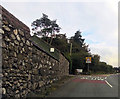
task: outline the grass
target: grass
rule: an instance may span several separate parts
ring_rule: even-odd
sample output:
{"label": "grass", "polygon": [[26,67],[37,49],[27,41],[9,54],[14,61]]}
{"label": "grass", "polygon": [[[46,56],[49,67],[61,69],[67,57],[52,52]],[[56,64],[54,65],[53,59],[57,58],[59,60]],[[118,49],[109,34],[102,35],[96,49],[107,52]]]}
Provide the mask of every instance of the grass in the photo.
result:
{"label": "grass", "polygon": [[65,76],[63,77],[59,80],[53,83],[49,86],[45,88],[45,90],[41,92],[38,92],[34,93],[32,92],[27,96],[32,97],[46,97],[50,95],[51,93],[55,91],[63,85],[70,79],[74,77],[72,76]]}
{"label": "grass", "polygon": [[91,72],[91,76],[93,74],[99,75],[100,73],[101,75],[104,74],[114,74],[110,72],[105,73],[107,72]]}
{"label": "grass", "polygon": [[[59,54],[60,54],[59,50],[55,49],[53,46],[49,45],[49,44],[38,37],[34,35],[34,36],[31,37],[31,39],[33,42],[33,44],[34,42],[36,46],[37,45],[40,49],[44,51],[51,56],[55,58],[55,59],[59,61]],[[50,48],[54,48],[54,52],[50,52]]]}
{"label": "grass", "polygon": [[47,94],[44,96],[48,96],[49,95],[56,90],[66,83],[69,79],[73,78],[73,76],[65,76],[60,80],[59,80],[56,82],[52,84],[51,85],[46,91]]}

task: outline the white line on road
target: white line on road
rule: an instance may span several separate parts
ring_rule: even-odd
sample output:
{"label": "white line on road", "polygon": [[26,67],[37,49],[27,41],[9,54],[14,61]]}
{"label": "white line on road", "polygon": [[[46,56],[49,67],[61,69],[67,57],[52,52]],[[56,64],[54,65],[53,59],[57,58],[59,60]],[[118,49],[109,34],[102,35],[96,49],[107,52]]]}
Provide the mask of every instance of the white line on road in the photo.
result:
{"label": "white line on road", "polygon": [[104,78],[107,79],[107,77]]}
{"label": "white line on road", "polygon": [[105,80],[105,81],[112,89],[112,85],[110,84]]}
{"label": "white line on road", "polygon": [[101,80],[105,80],[103,79],[101,78]]}
{"label": "white line on road", "polygon": [[93,79],[96,80],[96,78]]}
{"label": "white line on road", "polygon": [[83,76],[81,79],[85,79]]}
{"label": "white line on road", "polygon": [[93,80],[93,78],[90,79]]}

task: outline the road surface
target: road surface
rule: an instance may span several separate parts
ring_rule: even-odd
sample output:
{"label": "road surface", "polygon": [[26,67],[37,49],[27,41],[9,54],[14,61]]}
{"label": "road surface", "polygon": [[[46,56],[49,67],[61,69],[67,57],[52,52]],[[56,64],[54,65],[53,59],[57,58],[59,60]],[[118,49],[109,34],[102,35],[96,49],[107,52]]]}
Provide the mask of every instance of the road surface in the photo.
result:
{"label": "road surface", "polygon": [[118,97],[118,74],[113,74],[115,75],[96,75],[98,76],[94,75],[93,76],[89,75],[82,75],[78,76],[75,78],[71,80],[64,85],[60,88],[54,92],[50,95],[48,96],[51,97]]}

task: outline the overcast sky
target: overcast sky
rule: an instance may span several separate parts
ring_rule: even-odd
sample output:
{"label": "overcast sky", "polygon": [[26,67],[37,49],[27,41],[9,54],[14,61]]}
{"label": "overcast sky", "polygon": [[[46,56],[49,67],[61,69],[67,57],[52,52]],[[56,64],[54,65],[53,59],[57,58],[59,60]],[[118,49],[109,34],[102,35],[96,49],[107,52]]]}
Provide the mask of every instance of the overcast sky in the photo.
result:
{"label": "overcast sky", "polygon": [[97,1],[91,0],[74,0],[74,2],[71,0],[65,2],[62,0],[60,2],[57,0],[52,0],[55,2],[48,2],[48,0],[44,0],[46,1],[44,2],[40,0],[16,0],[21,2],[16,2],[13,0],[2,0],[2,4],[0,4],[15,16],[29,27],[31,28],[31,24],[33,21],[42,17],[42,13],[44,13],[48,15],[50,19],[57,19],[57,22],[61,28],[62,28],[60,33],[66,33],[67,37],[69,37],[73,36],[76,31],[79,30],[82,32],[82,35],[85,40],[86,43],[89,44],[89,48],[91,49],[91,53],[95,54],[99,54],[101,57],[101,61],[107,62],[109,64],[114,66],[118,66],[118,1],[116,0],[106,0],[108,1],[102,0],[95,0]]}

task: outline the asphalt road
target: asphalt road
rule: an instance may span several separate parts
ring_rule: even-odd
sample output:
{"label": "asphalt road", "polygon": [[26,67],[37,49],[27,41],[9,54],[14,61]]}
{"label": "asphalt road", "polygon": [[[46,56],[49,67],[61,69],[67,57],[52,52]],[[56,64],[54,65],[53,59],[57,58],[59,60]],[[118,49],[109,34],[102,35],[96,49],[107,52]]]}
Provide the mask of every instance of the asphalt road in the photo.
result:
{"label": "asphalt road", "polygon": [[92,75],[94,76],[86,75],[80,75],[82,76],[77,76],[77,77],[71,80],[64,85],[60,88],[51,94],[49,97],[118,97],[118,75],[96,75],[98,76]]}

